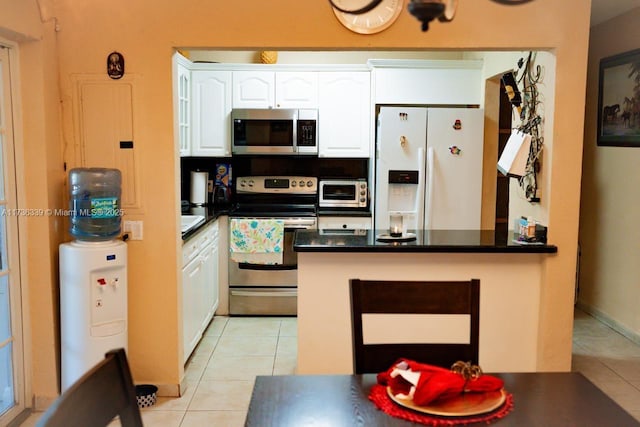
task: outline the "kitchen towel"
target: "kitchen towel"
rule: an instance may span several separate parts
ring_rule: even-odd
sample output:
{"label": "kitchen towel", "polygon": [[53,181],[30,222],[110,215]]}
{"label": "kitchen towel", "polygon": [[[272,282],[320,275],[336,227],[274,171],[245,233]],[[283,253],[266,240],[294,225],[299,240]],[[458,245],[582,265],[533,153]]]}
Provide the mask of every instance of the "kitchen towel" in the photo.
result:
{"label": "kitchen towel", "polygon": [[275,219],[242,219],[232,218],[230,221],[230,254],[233,261],[241,263],[262,264],[274,265],[283,263],[284,221]]}

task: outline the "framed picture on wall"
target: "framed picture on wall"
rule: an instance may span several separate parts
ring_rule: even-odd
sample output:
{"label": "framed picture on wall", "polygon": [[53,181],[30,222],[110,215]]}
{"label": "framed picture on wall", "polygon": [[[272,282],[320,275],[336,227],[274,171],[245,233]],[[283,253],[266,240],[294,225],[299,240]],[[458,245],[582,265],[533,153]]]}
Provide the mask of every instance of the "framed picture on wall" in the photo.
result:
{"label": "framed picture on wall", "polygon": [[639,49],[601,59],[599,70],[598,119],[597,134],[597,145],[602,146],[617,146],[640,147],[640,49]]}

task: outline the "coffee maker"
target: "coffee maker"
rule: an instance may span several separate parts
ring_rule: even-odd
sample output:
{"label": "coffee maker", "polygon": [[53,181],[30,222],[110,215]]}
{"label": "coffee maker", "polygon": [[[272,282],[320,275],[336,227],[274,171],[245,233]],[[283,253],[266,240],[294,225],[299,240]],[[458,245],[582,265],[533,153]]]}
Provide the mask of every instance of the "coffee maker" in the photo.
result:
{"label": "coffee maker", "polygon": [[225,207],[229,206],[230,202],[230,190],[227,186],[223,185],[216,185],[214,188],[212,202],[215,207]]}

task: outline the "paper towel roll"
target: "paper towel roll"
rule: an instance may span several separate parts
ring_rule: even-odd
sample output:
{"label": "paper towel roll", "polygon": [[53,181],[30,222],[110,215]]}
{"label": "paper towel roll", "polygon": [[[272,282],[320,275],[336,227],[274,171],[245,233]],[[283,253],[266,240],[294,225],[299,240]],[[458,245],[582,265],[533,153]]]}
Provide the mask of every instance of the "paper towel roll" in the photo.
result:
{"label": "paper towel roll", "polygon": [[197,206],[205,205],[207,202],[208,173],[209,172],[201,172],[191,171],[191,184],[190,203]]}

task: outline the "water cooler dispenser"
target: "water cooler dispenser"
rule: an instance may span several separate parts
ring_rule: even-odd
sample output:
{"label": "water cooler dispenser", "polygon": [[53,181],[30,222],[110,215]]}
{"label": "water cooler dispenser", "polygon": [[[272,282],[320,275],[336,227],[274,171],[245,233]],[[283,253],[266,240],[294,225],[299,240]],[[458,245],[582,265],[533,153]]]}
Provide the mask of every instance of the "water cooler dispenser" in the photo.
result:
{"label": "water cooler dispenser", "polygon": [[121,175],[117,169],[91,168],[71,169],[69,176],[70,198],[70,233],[77,240],[61,244],[59,249],[60,285],[61,350],[61,387],[63,392],[88,370],[104,358],[105,353],[114,348],[127,348],[127,246],[123,241],[113,239],[120,234],[120,209]]}

